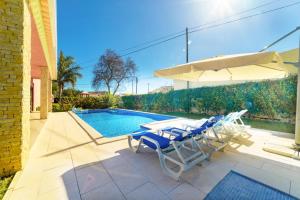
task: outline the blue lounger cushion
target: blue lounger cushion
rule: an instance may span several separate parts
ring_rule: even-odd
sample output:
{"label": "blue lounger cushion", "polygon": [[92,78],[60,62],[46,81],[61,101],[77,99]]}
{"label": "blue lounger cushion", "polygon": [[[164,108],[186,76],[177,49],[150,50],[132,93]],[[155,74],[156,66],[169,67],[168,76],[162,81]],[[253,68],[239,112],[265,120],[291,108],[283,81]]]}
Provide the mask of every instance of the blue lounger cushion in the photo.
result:
{"label": "blue lounger cushion", "polygon": [[[134,134],[131,136],[136,140],[140,140],[141,137],[144,136],[148,137],[158,142],[161,149],[165,149],[165,148],[169,147],[170,143],[170,141],[169,139],[158,135],[150,132],[145,131],[140,133]],[[143,140],[143,143],[149,147],[156,150],[156,145],[151,142],[147,140]]]}
{"label": "blue lounger cushion", "polygon": [[211,121],[217,122],[218,121],[219,121],[224,118],[224,115],[216,115],[216,117],[215,115]]}
{"label": "blue lounger cushion", "polygon": [[195,136],[197,135],[201,135],[203,132],[204,131],[211,126],[212,126],[211,124],[215,122],[209,122],[207,121],[198,128],[190,130],[188,135],[184,137],[182,131],[184,132],[188,131],[186,130],[174,127],[172,128],[167,128],[162,130],[162,131],[171,132],[175,137],[174,141],[180,141],[187,137]]}

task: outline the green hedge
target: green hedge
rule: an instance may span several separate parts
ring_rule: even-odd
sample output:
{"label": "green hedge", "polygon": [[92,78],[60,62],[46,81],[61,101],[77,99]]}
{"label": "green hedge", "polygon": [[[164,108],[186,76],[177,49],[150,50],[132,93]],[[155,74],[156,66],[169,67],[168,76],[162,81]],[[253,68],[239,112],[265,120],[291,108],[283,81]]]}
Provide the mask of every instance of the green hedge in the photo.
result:
{"label": "green hedge", "polygon": [[209,87],[172,91],[164,94],[163,93],[129,96],[123,96],[122,99],[124,108],[147,111],[158,112],[192,112],[210,115],[217,114],[226,114],[233,111],[244,109],[248,109],[248,117],[255,118],[261,118],[294,122],[295,118],[296,102],[296,89],[297,79],[295,76],[291,76],[285,79],[269,81],[255,82],[223,86]]}
{"label": "green hedge", "polygon": [[70,110],[74,107],[78,108],[87,109],[96,109],[113,108],[118,107],[120,102],[120,97],[111,95],[103,95],[99,97],[62,97],[61,101],[58,103],[54,103],[53,106],[53,112],[69,111]]}

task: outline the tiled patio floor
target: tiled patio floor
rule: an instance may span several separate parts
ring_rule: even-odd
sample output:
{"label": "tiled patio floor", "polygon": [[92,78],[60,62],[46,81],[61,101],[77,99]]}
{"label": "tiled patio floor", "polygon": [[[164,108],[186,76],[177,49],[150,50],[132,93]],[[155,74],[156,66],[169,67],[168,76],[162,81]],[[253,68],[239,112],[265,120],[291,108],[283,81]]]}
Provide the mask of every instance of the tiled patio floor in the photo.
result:
{"label": "tiled patio floor", "polygon": [[[74,120],[68,113],[52,113],[46,123],[32,148],[31,157],[19,178],[8,192],[5,198],[14,200],[27,199],[39,199],[43,200],[50,199],[110,199],[114,200],[121,199],[150,199],[202,199],[230,170],[234,170],[293,195],[300,197],[300,161],[295,160],[267,153],[262,150],[263,143],[271,138],[285,142],[290,140],[278,137],[276,133],[255,129],[250,130],[252,137],[234,141],[224,152],[216,152],[209,162],[205,161],[201,166],[197,166],[185,173],[180,181],[175,181],[162,173],[157,157],[155,152],[147,151],[135,154],[129,150],[126,140],[101,144],[96,143]],[[104,140],[100,138],[96,141]]]}

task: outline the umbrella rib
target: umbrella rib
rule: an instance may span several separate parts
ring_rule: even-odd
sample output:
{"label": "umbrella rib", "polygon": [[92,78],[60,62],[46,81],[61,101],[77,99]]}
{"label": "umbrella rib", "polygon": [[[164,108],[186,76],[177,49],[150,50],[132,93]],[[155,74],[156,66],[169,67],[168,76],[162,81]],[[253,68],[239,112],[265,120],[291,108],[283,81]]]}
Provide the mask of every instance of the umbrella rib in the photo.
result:
{"label": "umbrella rib", "polygon": [[262,67],[263,68],[267,68],[273,70],[280,71],[284,71],[286,70],[275,69],[271,67],[261,65],[257,64],[256,66]]}
{"label": "umbrella rib", "polygon": [[232,73],[227,67],[226,69],[227,71],[230,75],[230,79],[232,80]]}
{"label": "umbrella rib", "polygon": [[284,64],[297,65],[299,63],[297,62],[284,62]]}
{"label": "umbrella rib", "polygon": [[201,77],[204,73],[204,72],[203,70],[199,75],[198,78],[199,81]]}

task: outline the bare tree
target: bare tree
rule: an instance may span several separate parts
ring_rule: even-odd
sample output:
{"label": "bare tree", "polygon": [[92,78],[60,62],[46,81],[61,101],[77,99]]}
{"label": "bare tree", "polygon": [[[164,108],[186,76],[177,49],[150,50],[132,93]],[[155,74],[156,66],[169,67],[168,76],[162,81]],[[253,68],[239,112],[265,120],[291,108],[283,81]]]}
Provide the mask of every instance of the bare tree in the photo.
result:
{"label": "bare tree", "polygon": [[93,72],[94,74],[92,85],[95,89],[99,89],[101,87],[106,86],[109,94],[112,92],[113,96],[117,92],[119,88],[122,83],[135,75],[136,70],[136,66],[134,62],[134,61],[129,58],[125,61],[116,53],[113,50],[107,49],[104,54],[100,57],[98,63],[96,64]]}

